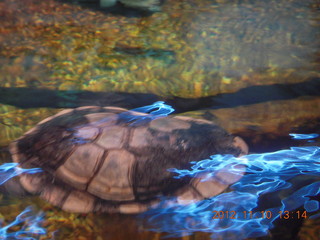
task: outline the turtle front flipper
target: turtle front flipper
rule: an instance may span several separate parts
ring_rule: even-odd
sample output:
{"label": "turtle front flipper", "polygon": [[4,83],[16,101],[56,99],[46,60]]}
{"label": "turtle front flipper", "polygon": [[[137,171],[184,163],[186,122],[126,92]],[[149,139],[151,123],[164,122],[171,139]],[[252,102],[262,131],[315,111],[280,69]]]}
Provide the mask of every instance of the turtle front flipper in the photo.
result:
{"label": "turtle front flipper", "polygon": [[241,178],[245,172],[245,166],[240,164],[238,165],[230,164],[212,175],[209,173],[199,173],[192,179],[188,185],[181,189],[177,193],[177,202],[180,204],[188,204],[192,203],[213,197],[221,193],[227,189],[230,185],[236,182],[241,179]]}
{"label": "turtle front flipper", "polygon": [[[187,204],[199,201],[213,197],[225,191],[228,187],[241,179],[245,172],[246,168],[243,164],[231,163],[213,173],[199,173],[191,179],[190,183],[176,193],[177,197],[177,202],[180,204]],[[232,145],[237,148],[241,150],[237,158],[248,154],[249,150],[248,146],[242,138],[235,136]]]}

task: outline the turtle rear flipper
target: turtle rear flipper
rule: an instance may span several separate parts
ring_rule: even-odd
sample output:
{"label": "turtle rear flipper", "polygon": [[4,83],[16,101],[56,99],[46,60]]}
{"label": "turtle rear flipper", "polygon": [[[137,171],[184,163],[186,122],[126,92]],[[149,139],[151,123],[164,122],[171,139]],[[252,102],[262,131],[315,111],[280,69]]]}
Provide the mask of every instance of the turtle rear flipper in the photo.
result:
{"label": "turtle rear flipper", "polygon": [[15,197],[21,197],[25,196],[30,195],[23,187],[20,182],[18,178],[13,178],[3,183],[5,184],[0,185],[0,193],[2,193],[5,195]]}
{"label": "turtle rear flipper", "polygon": [[192,203],[213,197],[221,193],[227,189],[230,185],[238,181],[242,177],[245,172],[245,165],[237,165],[229,164],[224,168],[218,171],[212,176],[208,173],[199,173],[191,180],[190,184],[186,186],[182,189],[178,190],[177,195],[177,202],[180,204],[188,204]]}

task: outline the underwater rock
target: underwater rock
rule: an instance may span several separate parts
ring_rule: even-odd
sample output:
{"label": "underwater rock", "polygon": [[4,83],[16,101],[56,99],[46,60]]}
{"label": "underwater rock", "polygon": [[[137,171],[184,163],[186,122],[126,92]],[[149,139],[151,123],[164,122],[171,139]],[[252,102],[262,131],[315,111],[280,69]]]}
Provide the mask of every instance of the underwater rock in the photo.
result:
{"label": "underwater rock", "polygon": [[100,0],[100,7],[110,7],[115,5],[117,1],[118,0]]}
{"label": "underwater rock", "polygon": [[118,1],[128,7],[136,8],[141,10],[154,11],[158,11],[160,10],[159,3],[160,5],[160,1],[158,0],[100,0],[99,4],[101,8],[102,7],[105,8],[114,6]]}
{"label": "underwater rock", "polygon": [[272,145],[275,149],[293,143],[289,135],[291,133],[316,133],[319,131],[320,109],[320,97],[305,97],[307,96],[289,100],[282,100],[268,101],[260,103],[239,106],[231,108],[223,108],[211,110],[192,111],[181,114],[183,115],[191,117],[208,119],[215,122],[228,131],[245,139],[249,145],[251,150],[259,151],[268,148]]}
{"label": "underwater rock", "polygon": [[[120,0],[118,1],[122,3],[126,6],[140,9],[145,10],[154,11],[158,11],[160,10],[159,3],[160,5],[160,1],[158,0]],[[102,1],[106,1],[104,0],[100,0],[100,5]]]}

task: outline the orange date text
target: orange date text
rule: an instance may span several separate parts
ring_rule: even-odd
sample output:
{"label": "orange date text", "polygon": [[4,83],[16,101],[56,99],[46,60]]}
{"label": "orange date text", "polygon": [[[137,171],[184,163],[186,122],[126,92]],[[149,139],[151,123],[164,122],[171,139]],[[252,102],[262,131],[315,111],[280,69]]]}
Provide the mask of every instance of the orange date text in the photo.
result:
{"label": "orange date text", "polygon": [[275,212],[270,211],[266,210],[268,211],[260,211],[256,212],[250,211],[244,211],[240,212],[234,211],[212,211],[213,215],[212,219],[263,219],[270,219],[274,218],[287,219],[306,219],[307,217],[307,212],[305,211],[280,211],[275,213]]}

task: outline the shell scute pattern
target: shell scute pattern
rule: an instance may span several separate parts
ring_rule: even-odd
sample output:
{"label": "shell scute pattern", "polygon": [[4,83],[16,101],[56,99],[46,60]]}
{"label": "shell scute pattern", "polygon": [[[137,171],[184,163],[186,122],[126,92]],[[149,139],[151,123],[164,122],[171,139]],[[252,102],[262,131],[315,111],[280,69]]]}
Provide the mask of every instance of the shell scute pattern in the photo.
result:
{"label": "shell scute pattern", "polygon": [[73,212],[82,212],[86,213],[90,212],[94,209],[95,199],[94,197],[90,195],[85,192],[77,191],[72,191],[66,198],[63,203],[63,209]]}
{"label": "shell scute pattern", "polygon": [[92,180],[88,188],[89,192],[103,199],[110,200],[124,201],[133,200],[135,199],[131,185],[131,180],[130,175],[132,166],[135,160],[134,156],[130,153],[125,150],[111,150],[106,157],[102,165],[96,175]]}
{"label": "shell scute pattern", "polygon": [[106,149],[119,149],[123,147],[125,142],[126,142],[127,136],[127,129],[121,126],[107,126],[109,127],[104,127],[101,134],[98,139],[97,138],[96,144]]}
{"label": "shell scute pattern", "polygon": [[135,149],[139,149],[148,147],[152,138],[152,136],[146,127],[139,127],[132,130],[131,138],[129,141],[129,147]]}
{"label": "shell scute pattern", "polygon": [[94,113],[86,115],[87,120],[91,123],[91,126],[95,127],[99,127],[110,126],[116,124],[118,117],[115,113],[105,112],[101,112],[99,113]]}
{"label": "shell scute pattern", "polygon": [[82,141],[87,142],[95,140],[99,134],[100,133],[99,128],[97,128],[93,126],[84,126],[86,127],[79,128],[76,133],[74,133],[75,138],[74,142],[79,141],[79,144]]}
{"label": "shell scute pattern", "polygon": [[104,150],[92,144],[86,144],[78,147],[72,154],[65,162],[65,163],[58,168],[56,172],[56,176],[61,179],[64,179],[65,182],[78,189],[85,190],[90,180],[94,175],[98,169],[97,168],[100,160],[104,154]]}
{"label": "shell scute pattern", "polygon": [[66,199],[69,193],[70,192],[66,192],[63,188],[56,186],[52,184],[48,184],[46,188],[43,189],[41,193],[41,197],[55,205],[62,206]]}
{"label": "shell scute pattern", "polygon": [[[73,131],[73,127],[78,125],[87,124],[87,119],[82,115],[92,112],[93,109],[80,110],[65,110],[53,116],[43,120],[42,123],[37,125],[20,138],[11,144],[10,149],[18,149],[19,157],[12,159],[17,162],[20,162],[23,167],[28,167],[31,165],[35,165],[49,169],[57,169],[74,150],[77,146],[72,144],[72,138],[74,138]],[[45,161],[43,160],[50,156],[50,161]]]}
{"label": "shell scute pattern", "polygon": [[175,118],[161,118],[153,120],[150,124],[150,128],[158,131],[165,132],[172,132],[173,130],[180,129],[187,129],[191,126],[190,125],[187,121],[185,121]]}

